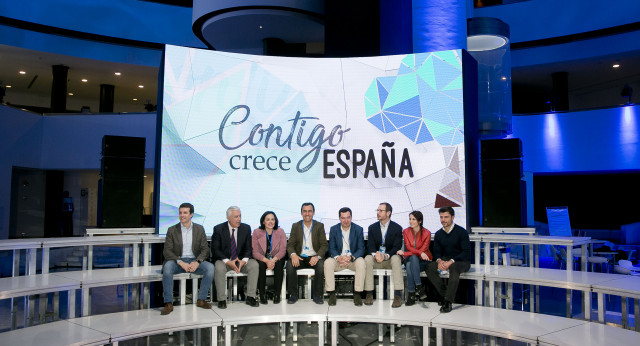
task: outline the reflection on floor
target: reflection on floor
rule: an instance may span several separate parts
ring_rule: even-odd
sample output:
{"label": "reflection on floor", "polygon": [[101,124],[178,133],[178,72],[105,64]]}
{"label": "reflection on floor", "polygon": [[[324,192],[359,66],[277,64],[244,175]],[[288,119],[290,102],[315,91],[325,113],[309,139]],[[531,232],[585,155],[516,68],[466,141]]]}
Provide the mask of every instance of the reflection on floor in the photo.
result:
{"label": "reflection on floor", "polygon": [[[275,324],[265,325],[239,326],[232,334],[232,345],[255,346],[285,345],[290,346],[318,346],[318,328],[316,324],[308,324],[300,323],[298,329],[298,341],[293,343],[290,328],[288,328],[286,342],[280,343],[278,326]],[[378,343],[377,332],[377,325],[369,323],[341,323],[339,327],[339,345],[346,345],[360,346],[369,345],[395,345],[400,346],[423,345],[422,334],[422,328],[409,326],[396,327],[395,343],[390,342],[388,328],[382,343]],[[208,330],[202,330],[198,333],[194,331],[189,332],[158,335],[121,342],[118,345],[137,346],[156,345],[160,346],[171,345],[212,345]],[[498,338],[491,342],[491,337],[469,333],[450,331],[445,331],[443,337],[445,345],[500,345],[505,346],[526,345],[526,343]],[[431,328],[429,344],[435,345],[435,329]],[[222,333],[219,333],[218,344],[223,344]],[[330,328],[327,333],[330,335]]]}

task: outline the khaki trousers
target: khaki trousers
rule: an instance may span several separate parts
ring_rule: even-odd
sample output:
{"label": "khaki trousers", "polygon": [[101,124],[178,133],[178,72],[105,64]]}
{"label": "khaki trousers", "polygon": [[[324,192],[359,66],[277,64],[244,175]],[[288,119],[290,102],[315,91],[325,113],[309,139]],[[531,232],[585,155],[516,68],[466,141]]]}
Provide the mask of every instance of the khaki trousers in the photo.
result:
{"label": "khaki trousers", "polygon": [[372,255],[367,255],[365,258],[366,269],[365,282],[364,287],[365,291],[373,291],[374,287],[374,282],[373,269],[392,269],[392,277],[394,288],[394,290],[404,290],[404,279],[402,271],[402,258],[398,255],[391,256],[389,260],[385,260],[378,263]]}
{"label": "khaki trousers", "polygon": [[329,258],[325,259],[324,266],[325,286],[325,290],[329,292],[335,291],[335,272],[347,269],[351,270],[355,272],[354,287],[355,292],[362,292],[363,290],[366,267],[364,259],[360,257],[353,262],[349,263],[349,265],[345,267],[340,267],[338,262],[333,258]]}

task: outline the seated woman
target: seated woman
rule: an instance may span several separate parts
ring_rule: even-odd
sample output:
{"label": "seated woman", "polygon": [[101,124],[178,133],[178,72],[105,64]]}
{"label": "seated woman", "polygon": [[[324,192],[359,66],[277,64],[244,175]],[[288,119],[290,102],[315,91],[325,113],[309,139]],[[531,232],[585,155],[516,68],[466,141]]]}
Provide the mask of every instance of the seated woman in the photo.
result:
{"label": "seated woman", "polygon": [[252,250],[253,258],[259,263],[259,273],[257,286],[260,293],[260,304],[267,304],[266,285],[266,270],[274,270],[274,285],[275,293],[273,301],[275,305],[281,302],[281,291],[283,279],[283,269],[286,258],[286,252],[287,240],[283,229],[278,227],[278,219],[274,212],[268,211],[261,216],[259,228],[254,230],[252,237]]}
{"label": "seated woman", "polygon": [[433,259],[432,255],[429,250],[431,235],[430,231],[423,227],[423,214],[419,211],[412,211],[409,216],[409,221],[410,227],[403,231],[405,250],[400,250],[396,253],[404,257],[404,262],[407,274],[408,288],[408,293],[405,305],[408,306],[414,305],[416,301],[416,290],[418,293],[418,299],[423,300],[427,298],[424,288],[421,283],[420,273],[425,269],[429,261]]}

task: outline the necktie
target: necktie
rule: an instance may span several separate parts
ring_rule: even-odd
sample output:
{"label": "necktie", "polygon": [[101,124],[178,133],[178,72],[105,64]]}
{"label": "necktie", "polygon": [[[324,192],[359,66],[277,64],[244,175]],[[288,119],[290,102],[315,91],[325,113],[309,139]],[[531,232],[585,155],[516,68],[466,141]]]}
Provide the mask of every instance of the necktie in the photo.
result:
{"label": "necktie", "polygon": [[232,229],[231,244],[231,260],[233,260],[237,259],[236,241],[235,238],[235,232],[236,228]]}

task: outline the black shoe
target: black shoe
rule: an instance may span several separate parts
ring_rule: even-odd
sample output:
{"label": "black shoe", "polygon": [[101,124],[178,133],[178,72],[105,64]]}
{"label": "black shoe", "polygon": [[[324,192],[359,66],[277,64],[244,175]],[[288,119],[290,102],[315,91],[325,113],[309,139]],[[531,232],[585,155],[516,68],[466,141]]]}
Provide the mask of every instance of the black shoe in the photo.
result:
{"label": "black shoe", "polygon": [[275,295],[273,301],[274,304],[278,304],[281,302],[281,298],[280,295]]}
{"label": "black shoe", "polygon": [[414,305],[416,301],[415,300],[415,292],[408,292],[407,295],[407,301],[405,302],[405,306],[410,306]]}
{"label": "black shoe", "polygon": [[329,298],[328,305],[331,306],[335,306],[337,302],[336,292],[331,292]]}
{"label": "black shoe", "polygon": [[448,301],[444,301],[442,307],[440,308],[440,312],[444,313],[448,313],[452,311],[452,303]]}
{"label": "black shoe", "polygon": [[261,294],[260,297],[260,304],[264,304],[264,305],[268,304],[268,302],[266,294]]}
{"label": "black shoe", "polygon": [[417,285],[416,288],[417,300],[422,301],[426,301],[427,297],[427,295],[425,291],[424,286],[421,285]]}
{"label": "black shoe", "polygon": [[323,298],[322,296],[315,296],[317,297],[313,297],[313,302],[317,304],[322,305],[324,303]]}
{"label": "black shoe", "polygon": [[444,300],[439,300],[438,302],[438,306],[442,306],[444,304]]}
{"label": "black shoe", "polygon": [[298,296],[296,295],[290,295],[287,301],[287,304],[295,304],[298,300]]}
{"label": "black shoe", "polygon": [[217,306],[220,309],[226,309],[227,307],[226,300],[220,300],[222,301],[218,301]]}
{"label": "black shoe", "polygon": [[254,307],[258,307],[260,305],[258,301],[253,297],[246,296],[246,301],[245,303],[250,306]]}

